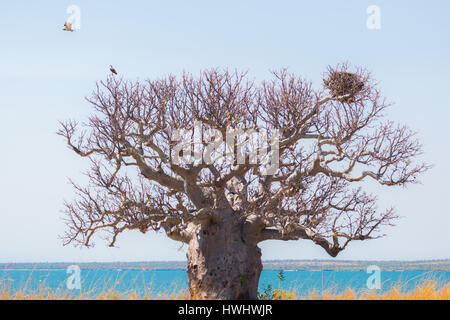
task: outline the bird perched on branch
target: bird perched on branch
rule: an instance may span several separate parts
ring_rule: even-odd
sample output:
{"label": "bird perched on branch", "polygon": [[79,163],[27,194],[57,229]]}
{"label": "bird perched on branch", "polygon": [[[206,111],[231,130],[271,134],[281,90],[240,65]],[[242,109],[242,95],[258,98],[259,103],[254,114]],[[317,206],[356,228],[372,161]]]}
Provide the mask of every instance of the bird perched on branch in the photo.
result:
{"label": "bird perched on branch", "polygon": [[63,31],[68,31],[73,32],[74,30],[72,28],[72,24],[68,22],[66,22],[64,23],[64,27]]}
{"label": "bird perched on branch", "polygon": [[109,68],[112,73],[116,75],[117,75],[117,72],[111,64],[110,67],[111,68]]}

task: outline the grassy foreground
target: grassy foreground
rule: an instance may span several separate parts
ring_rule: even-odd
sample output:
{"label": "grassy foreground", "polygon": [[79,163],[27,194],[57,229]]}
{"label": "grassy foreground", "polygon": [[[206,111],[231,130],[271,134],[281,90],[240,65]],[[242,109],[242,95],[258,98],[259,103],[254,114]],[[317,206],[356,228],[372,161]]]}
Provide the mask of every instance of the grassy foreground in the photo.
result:
{"label": "grassy foreground", "polygon": [[[270,295],[264,298],[276,300],[450,300],[450,282],[440,287],[437,281],[431,280],[425,280],[412,291],[404,291],[401,286],[395,286],[388,292],[380,294],[374,291],[367,291],[357,292],[349,288],[343,292],[336,292],[330,288],[321,294],[313,291],[307,296],[297,296],[295,290],[289,291],[273,290]],[[21,290],[13,292],[4,287],[0,289],[0,300],[64,300],[68,299],[83,300],[187,300],[192,299],[184,289],[170,294],[160,294],[155,297],[150,297],[149,293],[143,296],[139,296],[135,293],[122,294],[113,290],[103,292],[94,297],[88,292],[77,295],[71,295],[66,292],[58,291],[53,292],[45,288],[30,292],[29,290]]]}

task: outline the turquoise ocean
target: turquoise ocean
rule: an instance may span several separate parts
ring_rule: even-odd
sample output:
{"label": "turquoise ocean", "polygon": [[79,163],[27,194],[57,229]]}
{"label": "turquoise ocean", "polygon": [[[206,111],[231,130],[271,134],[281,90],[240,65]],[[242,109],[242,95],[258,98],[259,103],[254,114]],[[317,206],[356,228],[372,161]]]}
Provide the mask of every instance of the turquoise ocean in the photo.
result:
{"label": "turquoise ocean", "polygon": [[[68,289],[67,283],[71,275],[64,270],[40,270],[0,270],[0,288],[4,288],[12,293],[21,289],[27,292],[43,290],[49,290],[53,292],[66,292],[71,296],[77,296],[81,293],[85,296],[95,296],[102,292],[106,292],[110,290],[124,294],[135,293],[140,296],[158,297],[158,294],[167,295],[176,294],[183,290],[187,292],[188,285],[186,270],[80,270],[79,276],[81,289]],[[295,290],[298,296],[306,296],[314,290],[319,294],[324,290],[331,289],[335,292],[341,292],[350,287],[359,292],[367,290],[367,280],[371,275],[364,271],[339,271],[325,270],[321,271],[289,270],[284,270],[284,280],[280,282],[277,278],[278,270],[263,270],[259,281],[259,291],[263,292],[269,285],[274,289]],[[449,282],[450,271],[381,271],[381,289],[377,290],[380,293],[388,291],[395,285],[400,286],[403,290],[408,291],[413,289],[424,280],[433,279],[441,285]]]}

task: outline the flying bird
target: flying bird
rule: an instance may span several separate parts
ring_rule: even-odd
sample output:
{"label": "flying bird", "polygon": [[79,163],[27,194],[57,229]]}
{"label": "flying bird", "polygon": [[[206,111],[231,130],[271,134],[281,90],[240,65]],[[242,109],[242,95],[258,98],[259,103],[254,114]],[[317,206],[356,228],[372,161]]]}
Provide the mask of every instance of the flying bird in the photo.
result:
{"label": "flying bird", "polygon": [[109,68],[112,73],[116,75],[117,75],[117,72],[111,64],[110,67],[111,68]]}
{"label": "flying bird", "polygon": [[68,22],[66,22],[64,23],[64,27],[63,31],[68,31],[73,32],[74,30],[72,28],[72,24]]}

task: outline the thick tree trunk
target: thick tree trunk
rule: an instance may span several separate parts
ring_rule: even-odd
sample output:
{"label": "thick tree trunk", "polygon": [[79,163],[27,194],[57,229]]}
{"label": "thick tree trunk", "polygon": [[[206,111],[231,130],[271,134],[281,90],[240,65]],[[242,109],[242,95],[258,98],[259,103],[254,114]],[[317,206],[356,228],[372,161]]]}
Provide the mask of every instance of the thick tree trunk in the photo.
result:
{"label": "thick tree trunk", "polygon": [[195,227],[195,236],[191,238],[187,254],[188,262],[188,268],[187,272],[191,296],[195,299],[257,299],[258,282],[262,270],[261,251],[257,244],[247,240],[248,236],[245,232],[244,223],[234,223],[230,221],[223,221],[219,223],[209,223],[205,225],[199,225]]}

